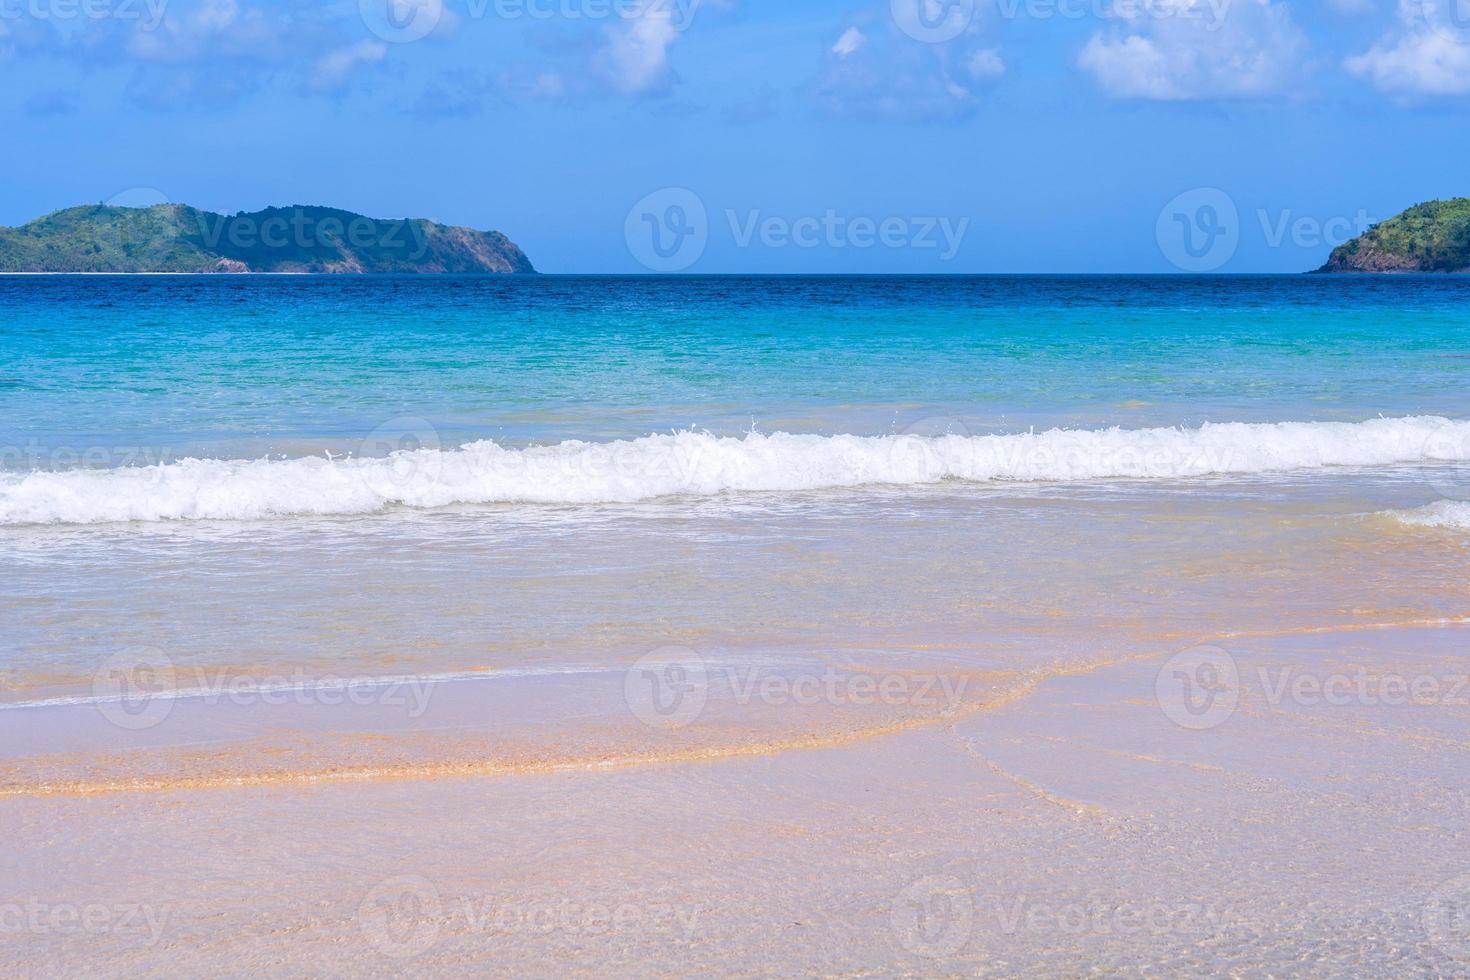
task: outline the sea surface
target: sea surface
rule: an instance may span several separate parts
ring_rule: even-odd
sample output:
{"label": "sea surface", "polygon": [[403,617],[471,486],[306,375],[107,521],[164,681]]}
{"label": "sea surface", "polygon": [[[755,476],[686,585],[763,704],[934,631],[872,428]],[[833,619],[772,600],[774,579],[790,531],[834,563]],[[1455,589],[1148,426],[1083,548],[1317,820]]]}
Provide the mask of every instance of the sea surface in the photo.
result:
{"label": "sea surface", "polygon": [[675,644],[707,656],[814,662],[833,657],[936,655],[994,667],[1090,656],[1099,648],[1269,626],[1308,627],[1377,608],[1404,619],[1464,616],[1470,508],[1470,279],[1457,277],[94,277],[0,277],[0,615],[0,698],[11,705],[86,696],[99,663],[136,646],[164,651],[170,662],[260,678],[597,670]]}

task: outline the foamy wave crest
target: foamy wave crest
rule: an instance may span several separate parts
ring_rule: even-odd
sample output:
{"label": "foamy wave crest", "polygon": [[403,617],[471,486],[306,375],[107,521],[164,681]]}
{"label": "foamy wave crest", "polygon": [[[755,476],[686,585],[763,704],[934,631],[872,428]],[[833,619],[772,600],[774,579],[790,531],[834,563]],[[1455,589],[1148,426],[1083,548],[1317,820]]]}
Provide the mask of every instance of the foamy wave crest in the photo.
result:
{"label": "foamy wave crest", "polygon": [[1470,530],[1470,502],[1445,500],[1416,509],[1389,512],[1389,515],[1405,524],[1417,526],[1454,528]]}
{"label": "foamy wave crest", "polygon": [[1115,478],[1172,479],[1218,474],[1264,473],[1334,466],[1369,466],[1470,458],[1470,423],[1433,416],[1348,423],[1207,424],[1198,429],[1064,430],[985,436],[831,436],[753,433],[737,438],[690,431],[608,443],[569,442],[516,450],[483,440],[454,450],[410,449],[382,458],[260,460],[246,461],[190,459],[155,466],[0,475],[0,525],[180,520],[243,520],[290,516],[367,514],[393,506],[432,508],[456,504],[526,503],[575,504],[629,502],[674,495],[710,495],[733,491],[795,491],[870,485],[919,485],[949,479],[972,481],[1073,481]]}

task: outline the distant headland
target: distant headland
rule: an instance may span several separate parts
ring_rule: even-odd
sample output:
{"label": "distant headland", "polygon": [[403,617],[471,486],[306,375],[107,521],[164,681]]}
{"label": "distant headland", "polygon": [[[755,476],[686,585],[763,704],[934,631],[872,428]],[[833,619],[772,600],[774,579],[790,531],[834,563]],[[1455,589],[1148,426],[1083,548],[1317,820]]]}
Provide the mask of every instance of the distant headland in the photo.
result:
{"label": "distant headland", "polygon": [[0,273],[330,273],[353,274],[384,273],[469,274],[532,273],[536,271],[521,249],[500,232],[443,225],[421,219],[375,219],[344,210],[311,206],[294,206],[223,215],[180,204],[160,204],[142,209],[92,204],[58,211],[16,228],[0,228]]}
{"label": "distant headland", "polygon": [[1470,272],[1470,197],[1424,202],[1374,226],[1364,233],[1334,249],[1327,263],[1315,271],[1319,273],[1397,273],[1416,272],[1453,273]]}

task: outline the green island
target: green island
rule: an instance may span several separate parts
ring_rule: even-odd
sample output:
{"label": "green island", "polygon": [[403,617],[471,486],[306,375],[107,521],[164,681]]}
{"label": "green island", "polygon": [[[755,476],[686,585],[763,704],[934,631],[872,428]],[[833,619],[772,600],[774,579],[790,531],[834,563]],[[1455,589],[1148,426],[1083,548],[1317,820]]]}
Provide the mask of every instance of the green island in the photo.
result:
{"label": "green island", "polygon": [[535,269],[520,248],[500,232],[443,225],[423,219],[377,219],[338,209],[302,205],[224,215],[179,204],[161,204],[143,208],[96,205],[67,208],[14,228],[0,228],[0,273],[343,273],[451,273],[455,274],[534,273]]}
{"label": "green island", "polygon": [[1327,263],[1315,271],[1321,273],[1457,273],[1470,271],[1470,198],[1461,197],[1418,204],[1372,227],[1366,232],[1334,249]]}

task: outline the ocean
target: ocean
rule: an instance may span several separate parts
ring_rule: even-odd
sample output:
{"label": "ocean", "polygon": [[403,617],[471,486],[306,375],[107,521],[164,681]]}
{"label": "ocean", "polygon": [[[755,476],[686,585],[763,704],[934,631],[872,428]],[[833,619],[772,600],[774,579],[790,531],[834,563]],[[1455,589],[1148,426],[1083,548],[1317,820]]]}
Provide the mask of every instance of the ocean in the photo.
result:
{"label": "ocean", "polygon": [[1377,610],[1395,620],[1453,619],[1464,614],[1463,565],[1470,518],[1470,279],[1455,277],[94,277],[0,277],[0,608],[9,623],[0,650],[9,706],[92,698],[97,668],[126,649],[160,650],[171,666],[266,686],[342,677],[536,676],[616,669],[672,644],[713,660],[776,664],[935,659],[1013,671],[1246,629],[1307,628]]}

